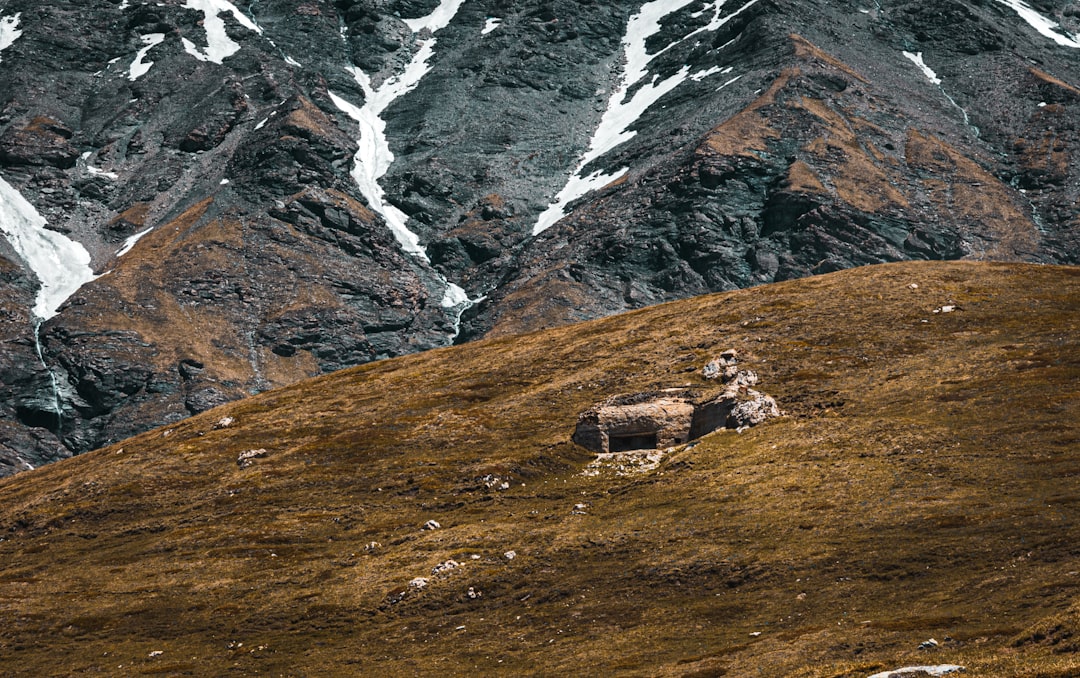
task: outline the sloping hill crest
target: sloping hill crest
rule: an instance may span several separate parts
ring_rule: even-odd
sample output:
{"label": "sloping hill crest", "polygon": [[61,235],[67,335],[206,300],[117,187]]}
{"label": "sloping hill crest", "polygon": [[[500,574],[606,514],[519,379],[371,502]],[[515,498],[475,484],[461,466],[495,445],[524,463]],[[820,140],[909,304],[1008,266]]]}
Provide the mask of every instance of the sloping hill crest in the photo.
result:
{"label": "sloping hill crest", "polygon": [[[1073,634],[1080,629],[1076,474],[1080,472],[1079,274],[1074,268],[965,262],[888,264],[693,299],[533,334],[494,339],[361,366],[234,403],[98,451],[0,481],[0,604],[8,621],[0,630],[4,670],[23,675],[272,673],[290,675],[534,674],[707,675],[861,676],[902,666],[956,664],[979,676],[1070,676],[1080,670]],[[719,432],[637,464],[626,458],[603,463],[569,441],[578,412],[612,394],[703,382],[701,366],[724,349],[737,349],[787,415],[741,433]]]}

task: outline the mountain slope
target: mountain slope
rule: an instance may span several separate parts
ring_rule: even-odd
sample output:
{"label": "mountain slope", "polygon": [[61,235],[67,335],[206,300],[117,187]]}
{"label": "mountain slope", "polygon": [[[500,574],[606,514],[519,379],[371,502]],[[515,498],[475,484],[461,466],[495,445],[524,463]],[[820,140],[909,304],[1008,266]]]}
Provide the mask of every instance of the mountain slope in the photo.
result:
{"label": "mountain slope", "polygon": [[[0,481],[0,603],[9,622],[0,629],[4,669],[16,674],[151,673],[185,675],[268,673],[336,675],[416,673],[690,675],[861,676],[906,665],[957,664],[985,676],[1070,676],[1078,671],[1077,507],[1080,279],[1074,267],[926,262],[874,266],[672,303],[539,333],[487,340],[366,365],[246,399],[104,449]],[[703,382],[701,366],[727,348],[735,348],[787,415],[741,433],[719,432],[667,452],[656,469],[623,473],[569,442],[578,413],[609,395]],[[917,648],[933,636],[937,648]]]}
{"label": "mountain slope", "polygon": [[[1026,11],[1012,0],[882,1],[691,0],[601,3],[558,0],[297,0],[44,3],[8,0],[0,15],[0,173],[71,246],[91,259],[75,273],[83,285],[38,328],[30,312],[41,300],[16,295],[0,363],[3,472],[95,448],[246,395],[352,365],[466,341],[597,317],[664,301],[881,262],[909,259],[979,259],[1076,264],[1080,158],[1074,149],[1080,78],[1080,24],[1068,3],[1041,0]],[[53,269],[31,263],[9,232],[0,257],[34,281]]]}

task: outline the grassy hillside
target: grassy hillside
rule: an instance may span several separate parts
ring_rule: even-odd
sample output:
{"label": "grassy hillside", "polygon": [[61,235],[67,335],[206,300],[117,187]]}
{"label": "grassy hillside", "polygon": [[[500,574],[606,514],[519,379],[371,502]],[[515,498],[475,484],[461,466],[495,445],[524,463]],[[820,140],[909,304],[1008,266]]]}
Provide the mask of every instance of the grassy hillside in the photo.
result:
{"label": "grassy hillside", "polygon": [[[678,302],[530,335],[500,338],[362,366],[235,403],[114,446],[0,482],[0,675],[481,675],[862,676],[911,664],[962,664],[970,675],[1064,677],[1080,673],[1080,269],[1005,264],[906,263],[860,269]],[[701,382],[700,367],[726,348],[737,348],[787,415],[742,433],[719,432],[671,452],[651,471],[589,467],[594,457],[569,442],[578,412],[611,394]],[[242,469],[236,457],[252,449],[266,452]],[[431,573],[449,559],[459,566]],[[932,636],[937,649],[917,648]]]}

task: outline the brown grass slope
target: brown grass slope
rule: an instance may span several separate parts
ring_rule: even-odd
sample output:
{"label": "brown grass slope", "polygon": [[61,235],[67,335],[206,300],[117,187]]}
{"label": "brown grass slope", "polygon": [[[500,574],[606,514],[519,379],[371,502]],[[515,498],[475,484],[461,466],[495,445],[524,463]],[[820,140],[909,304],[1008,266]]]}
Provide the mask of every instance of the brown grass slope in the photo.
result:
{"label": "brown grass slope", "polygon": [[[1080,269],[966,262],[890,264],[681,301],[597,321],[369,364],[228,405],[164,430],[0,482],[0,675],[486,675],[859,676],[911,664],[963,664],[973,676],[1080,676],[1080,377]],[[610,394],[701,381],[700,366],[728,346],[740,350],[788,415],[740,434],[722,431],[671,453],[657,469],[634,475],[582,474],[592,457],[569,442],[577,412]],[[262,447],[267,455],[239,469],[238,453]],[[431,569],[452,558],[461,566],[434,576]],[[931,636],[941,643],[937,650],[916,649]],[[423,589],[407,588],[414,577],[430,578]]]}

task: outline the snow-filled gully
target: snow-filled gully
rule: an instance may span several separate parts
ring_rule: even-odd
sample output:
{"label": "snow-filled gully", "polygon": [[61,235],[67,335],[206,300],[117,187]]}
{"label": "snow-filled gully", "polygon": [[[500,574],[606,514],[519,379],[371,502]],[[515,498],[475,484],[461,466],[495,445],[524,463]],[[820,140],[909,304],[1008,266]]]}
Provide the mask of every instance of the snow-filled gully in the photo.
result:
{"label": "snow-filled gully", "polygon": [[[657,52],[649,54],[646,48],[647,40],[661,30],[661,20],[690,4],[694,0],[654,0],[645,4],[630,18],[622,41],[624,65],[621,81],[609,99],[606,109],[584,155],[580,159],[566,184],[538,219],[532,230],[533,235],[540,234],[566,216],[566,206],[575,200],[622,177],[629,169],[622,168],[608,175],[599,169],[585,176],[583,171],[590,163],[636,135],[630,127],[648,108],[688,79],[698,81],[710,75],[725,72],[716,67],[691,74],[689,64],[662,81],[655,75],[627,99],[629,91],[649,75],[648,66],[657,57],[694,36],[707,31],[715,31],[760,0],[749,0],[734,12],[721,16],[726,0],[716,0],[692,15],[697,18],[712,10],[713,15],[708,23],[673,42]],[[724,84],[736,81],[738,76]]]}
{"label": "snow-filled gully", "polygon": [[972,130],[976,138],[980,137],[980,130],[970,122],[970,118],[965,108],[959,105],[945,89],[940,78],[937,75],[925,62],[923,58],[923,52],[913,53],[906,51],[902,51],[903,56],[915,64],[932,84],[936,85],[948,101],[961,112],[964,124]]}
{"label": "snow-filled gully", "polygon": [[17,254],[39,280],[40,286],[32,311],[36,354],[49,375],[53,392],[53,407],[59,429],[61,423],[62,411],[58,378],[45,362],[40,341],[40,328],[42,323],[55,315],[62,303],[84,284],[94,279],[95,275],[90,267],[90,255],[82,245],[59,233],[46,228],[46,221],[28,201],[0,176],[0,229]]}
{"label": "snow-filled gully", "polygon": [[1023,0],[996,0],[1001,4],[1007,6],[1013,10],[1038,33],[1052,40],[1058,45],[1068,47],[1080,49],[1080,36],[1069,33],[1063,30],[1059,24],[1040,14]]}
{"label": "snow-filled gully", "polygon": [[[394,159],[386,134],[386,122],[381,116],[394,101],[414,90],[421,80],[431,69],[429,62],[434,53],[437,32],[449,24],[465,0],[443,0],[431,14],[420,18],[403,20],[415,34],[424,34],[418,41],[419,48],[402,72],[385,80],[377,88],[372,85],[370,75],[352,65],[346,69],[360,86],[365,98],[364,105],[360,108],[330,90],[329,95],[336,106],[357,123],[359,128],[358,149],[354,157],[354,165],[351,173],[369,207],[381,215],[404,251],[425,261],[429,261],[424,247],[420,245],[418,235],[408,228],[408,215],[388,202],[379,181],[389,169]],[[450,341],[455,340],[460,329],[460,319],[465,310],[484,298],[470,299],[464,289],[440,276],[446,285],[441,305],[453,312],[455,332]]]}

